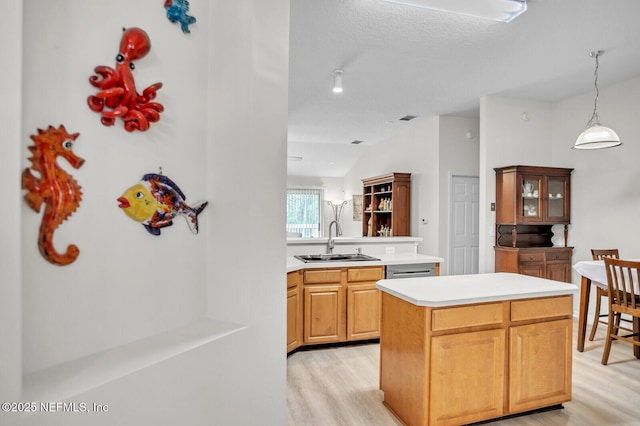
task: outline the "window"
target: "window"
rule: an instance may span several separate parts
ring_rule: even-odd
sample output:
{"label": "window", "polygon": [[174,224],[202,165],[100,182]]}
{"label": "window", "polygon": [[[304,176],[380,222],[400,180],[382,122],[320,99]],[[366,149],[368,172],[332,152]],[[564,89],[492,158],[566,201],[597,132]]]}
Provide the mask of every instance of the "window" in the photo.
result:
{"label": "window", "polygon": [[313,237],[317,238],[321,236],[322,213],[323,189],[305,188],[288,188],[286,201],[287,203],[286,232],[300,233],[302,237],[309,238]]}

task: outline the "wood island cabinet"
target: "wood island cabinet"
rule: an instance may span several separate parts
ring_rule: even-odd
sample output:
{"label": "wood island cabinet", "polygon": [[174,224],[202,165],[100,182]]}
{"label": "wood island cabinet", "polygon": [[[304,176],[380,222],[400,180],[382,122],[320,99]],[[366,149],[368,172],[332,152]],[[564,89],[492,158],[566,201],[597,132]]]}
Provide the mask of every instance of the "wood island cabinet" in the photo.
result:
{"label": "wood island cabinet", "polygon": [[406,425],[458,425],[493,419],[508,415],[556,405],[571,400],[572,350],[572,295],[501,301],[436,308],[415,305],[383,291],[382,309],[380,387],[384,394],[384,402]]}
{"label": "wood island cabinet", "polygon": [[392,173],[386,175],[363,179],[363,194],[362,235],[371,237],[390,236],[410,236],[410,207],[411,173]]}
{"label": "wood island cabinet", "polygon": [[[495,250],[495,272],[512,272],[567,282],[571,282],[571,259],[573,247],[567,247],[568,229],[570,222],[570,177],[573,169],[567,168],[528,166],[517,166],[495,168],[496,175],[496,227]],[[553,247],[553,225],[564,225],[564,247]]]}
{"label": "wood island cabinet", "polygon": [[[437,336],[432,339],[431,380],[432,387],[443,391],[431,394],[430,409],[431,414],[429,424],[446,424],[442,420],[447,418],[456,420],[454,424],[466,423],[468,419],[500,417],[504,415],[503,402],[504,398],[505,358],[505,330],[499,329]],[[482,372],[474,381],[473,398],[464,397],[469,390],[469,371]]]}
{"label": "wood island cabinet", "polygon": [[[513,413],[533,410],[543,406],[549,406],[568,401],[571,397],[571,333],[572,321],[567,319],[513,327],[509,328],[509,371],[510,383],[508,412]],[[538,349],[544,347],[543,352]],[[553,368],[548,367],[553,364]]]}
{"label": "wood island cabinet", "polygon": [[364,340],[378,338],[380,334],[380,322],[381,300],[380,292],[375,286],[377,281],[384,277],[384,266],[368,266],[366,267],[349,267],[306,269],[288,274],[288,286],[287,339],[287,353],[300,346],[307,345]]}

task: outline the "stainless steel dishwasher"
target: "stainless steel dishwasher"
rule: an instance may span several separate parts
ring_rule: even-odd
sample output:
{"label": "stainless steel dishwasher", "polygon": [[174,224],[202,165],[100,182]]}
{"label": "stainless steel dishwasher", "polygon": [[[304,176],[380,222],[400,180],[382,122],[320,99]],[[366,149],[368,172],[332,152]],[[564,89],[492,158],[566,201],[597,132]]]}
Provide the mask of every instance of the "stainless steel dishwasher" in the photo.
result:
{"label": "stainless steel dishwasher", "polygon": [[391,279],[406,278],[435,276],[436,272],[436,263],[420,263],[418,264],[409,264],[387,265],[386,268],[385,279]]}

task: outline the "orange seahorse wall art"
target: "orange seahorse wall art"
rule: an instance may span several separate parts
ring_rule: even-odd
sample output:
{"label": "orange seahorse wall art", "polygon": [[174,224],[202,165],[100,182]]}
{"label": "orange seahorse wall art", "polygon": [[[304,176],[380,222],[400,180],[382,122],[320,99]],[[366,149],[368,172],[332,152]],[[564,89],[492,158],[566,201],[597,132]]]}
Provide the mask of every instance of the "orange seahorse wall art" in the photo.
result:
{"label": "orange seahorse wall art", "polygon": [[[79,255],[79,248],[73,244],[68,246],[65,253],[58,253],[53,244],[53,232],[70,216],[76,211],[82,198],[81,187],[75,179],[57,164],[57,157],[61,157],[67,160],[71,166],[77,169],[84,163],[83,159],[74,154],[73,145],[79,133],[69,134],[62,124],[57,128],[50,126],[46,130],[38,129],[38,134],[30,136],[34,144],[28,147],[32,154],[29,158],[32,164],[31,168],[26,168],[22,174],[22,188],[28,190],[24,198],[31,209],[38,213],[43,203],[45,205],[39,233],[38,242],[39,251],[46,260],[53,264],[64,266],[69,264],[76,260]],[[38,176],[32,173],[36,172]]]}

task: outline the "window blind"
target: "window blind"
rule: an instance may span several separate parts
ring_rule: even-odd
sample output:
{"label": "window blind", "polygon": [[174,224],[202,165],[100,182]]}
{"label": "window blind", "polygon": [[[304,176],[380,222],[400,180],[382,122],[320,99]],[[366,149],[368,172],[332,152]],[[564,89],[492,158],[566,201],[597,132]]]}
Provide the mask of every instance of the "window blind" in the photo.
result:
{"label": "window blind", "polygon": [[286,199],[287,205],[286,231],[289,233],[299,234],[300,237],[311,238],[317,238],[321,236],[322,214],[322,203],[324,198],[323,189],[319,188],[288,188]]}

